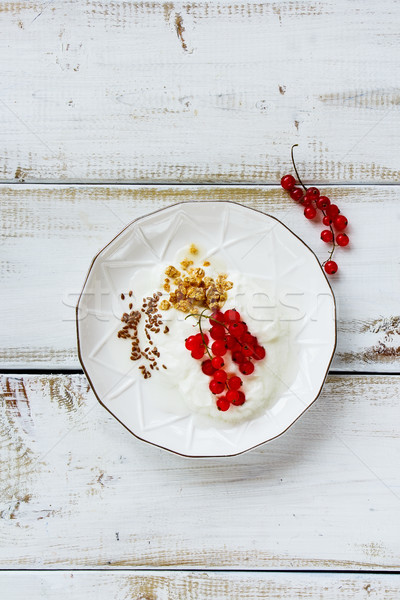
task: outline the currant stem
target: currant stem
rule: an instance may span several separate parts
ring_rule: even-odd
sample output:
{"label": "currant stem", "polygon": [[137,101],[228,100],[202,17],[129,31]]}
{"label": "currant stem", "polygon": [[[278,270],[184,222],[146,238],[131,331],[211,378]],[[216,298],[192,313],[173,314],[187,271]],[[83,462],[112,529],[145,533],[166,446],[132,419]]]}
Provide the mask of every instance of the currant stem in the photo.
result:
{"label": "currant stem", "polygon": [[212,359],[212,355],[211,354],[208,346],[205,340],[205,339],[201,324],[201,318],[202,314],[201,313],[198,321],[199,331],[201,335],[202,339],[208,355],[210,359]]}
{"label": "currant stem", "polygon": [[[324,261],[322,266],[324,266],[326,262],[327,262],[332,259],[336,246],[335,238],[335,234],[331,223],[330,222],[329,226],[333,236],[332,245],[332,246],[331,250],[329,254],[329,258],[325,261]],[[321,209],[324,215],[325,216],[326,216],[326,212],[322,209]]]}
{"label": "currant stem", "polygon": [[[298,173],[297,168],[295,163],[293,149],[298,146],[298,144],[294,144],[291,148],[291,158],[294,169],[298,180],[301,185],[304,189],[306,192],[307,190],[306,186],[303,183]],[[331,223],[330,222],[329,226],[333,236],[332,247],[332,248],[329,254],[329,258],[325,261],[323,262],[322,266],[324,266],[326,262],[327,262],[332,259],[336,246],[335,239],[335,234]],[[326,216],[326,212],[322,209],[321,210],[324,216]]]}
{"label": "currant stem", "polygon": [[298,147],[298,144],[294,144],[291,148],[291,158],[294,169],[298,180],[301,185],[304,189],[306,192],[307,190],[307,189],[305,185],[303,183],[298,173],[296,165],[294,160],[294,156],[293,149],[296,147]]}
{"label": "currant stem", "polygon": [[203,314],[206,309],[201,313],[200,314],[194,313],[192,313],[188,314],[185,318],[185,320],[190,317],[193,317],[197,319],[197,324],[199,328],[199,331],[201,335],[203,342],[203,344],[205,348],[210,359],[212,359],[212,356],[209,349],[209,346],[206,344],[203,330],[202,329],[201,322],[201,318],[204,317],[210,318]]}

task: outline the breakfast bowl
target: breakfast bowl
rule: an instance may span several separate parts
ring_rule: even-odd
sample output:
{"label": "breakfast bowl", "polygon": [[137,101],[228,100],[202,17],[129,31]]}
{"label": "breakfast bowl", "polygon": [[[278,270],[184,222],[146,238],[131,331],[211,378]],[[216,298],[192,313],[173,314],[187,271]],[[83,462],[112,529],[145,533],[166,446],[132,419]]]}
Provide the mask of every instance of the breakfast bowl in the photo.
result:
{"label": "breakfast bowl", "polygon": [[315,255],[308,246],[275,217],[230,201],[196,201],[175,204],[138,218],[117,235],[93,260],[77,304],[76,317],[79,360],[97,399],[128,431],[141,440],[185,457],[229,457],[248,451],[281,435],[310,407],[320,394],[336,348],[336,308],[333,292]]}

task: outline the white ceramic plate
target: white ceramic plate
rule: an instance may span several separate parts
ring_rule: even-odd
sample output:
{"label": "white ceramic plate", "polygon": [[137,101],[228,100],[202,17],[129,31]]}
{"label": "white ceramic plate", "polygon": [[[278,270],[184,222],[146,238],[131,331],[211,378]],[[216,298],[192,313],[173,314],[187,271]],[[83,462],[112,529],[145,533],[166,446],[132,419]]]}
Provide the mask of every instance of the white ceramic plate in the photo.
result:
{"label": "white ceramic plate", "polygon": [[[77,307],[77,326],[79,359],[95,394],[102,405],[133,434],[142,440],[184,456],[197,457],[230,456],[245,452],[284,433],[316,399],[320,393],[334,353],[336,342],[336,312],[333,292],[314,253],[284,225],[273,217],[235,203],[221,202],[188,202],[177,204],[142,217],[131,223],[96,256],[90,268]],[[154,395],[163,393],[152,380],[139,379],[136,365],[121,359],[116,334],[121,325],[120,318],[127,306],[120,300],[121,290],[127,290],[134,273],[145,266],[171,262],[179,249],[193,242],[208,246],[210,256],[216,253],[225,259],[228,268],[272,282],[279,282],[280,287],[290,289],[293,297],[301,298],[301,314],[297,317],[295,347],[298,366],[289,386],[283,390],[276,402],[259,417],[237,425],[200,427],[191,413],[176,415],[163,409],[160,402],[154,402]]]}

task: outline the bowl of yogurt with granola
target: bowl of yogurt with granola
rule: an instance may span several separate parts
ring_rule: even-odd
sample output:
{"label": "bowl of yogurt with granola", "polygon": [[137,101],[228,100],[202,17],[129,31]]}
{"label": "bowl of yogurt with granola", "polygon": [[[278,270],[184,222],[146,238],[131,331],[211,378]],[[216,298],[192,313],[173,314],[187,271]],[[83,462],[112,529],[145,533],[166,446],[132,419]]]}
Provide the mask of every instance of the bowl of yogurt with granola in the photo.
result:
{"label": "bowl of yogurt with granola", "polygon": [[[81,362],[99,401],[138,438],[185,456],[231,456],[250,449],[283,433],[319,395],[333,355],[336,341],[335,303],[332,291],[316,258],[307,246],[274,217],[228,202],[195,202],[176,205],[146,216],[132,223],[95,258],[77,307],[78,344]],[[210,219],[210,211],[219,211],[220,219]]]}

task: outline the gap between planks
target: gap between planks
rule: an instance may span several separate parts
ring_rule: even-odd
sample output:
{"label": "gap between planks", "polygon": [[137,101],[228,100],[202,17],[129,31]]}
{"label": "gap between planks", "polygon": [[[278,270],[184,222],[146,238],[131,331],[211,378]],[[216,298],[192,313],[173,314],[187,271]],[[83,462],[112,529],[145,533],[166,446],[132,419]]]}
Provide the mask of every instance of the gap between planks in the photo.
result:
{"label": "gap between planks", "polygon": [[[35,368],[31,369],[21,368],[9,368],[1,369],[0,367],[0,375],[55,375],[53,376],[62,375],[84,375],[83,369],[71,368],[58,369],[46,368]],[[332,375],[347,376],[400,376],[400,370],[391,372],[389,371],[372,371],[364,370],[366,371],[354,370],[345,371],[337,370],[330,370],[327,375],[327,377]]]}
{"label": "gap between planks", "polygon": [[[29,185],[30,186],[43,186],[47,185],[58,186],[72,186],[87,187],[91,186],[106,187],[114,186],[157,187],[209,187],[213,188],[230,187],[242,187],[257,188],[266,186],[280,188],[281,186],[276,180],[272,182],[265,181],[259,182],[250,182],[242,181],[232,182],[228,181],[214,182],[213,181],[207,182],[185,181],[184,183],[179,181],[146,181],[136,180],[119,182],[114,180],[97,181],[97,180],[80,181],[65,179],[67,180],[23,180],[0,180],[0,185],[15,186]],[[309,181],[304,178],[308,186],[316,186],[320,188],[333,187],[343,188],[350,187],[399,187],[400,183],[396,182],[352,182],[346,183],[333,181],[320,183],[312,180]]]}
{"label": "gap between planks", "polygon": [[298,570],[294,569],[249,569],[241,568],[236,570],[231,568],[221,569],[212,568],[178,567],[174,568],[168,567],[160,567],[150,566],[149,568],[137,567],[113,567],[73,568],[75,567],[59,568],[0,568],[0,573],[16,573],[20,572],[29,573],[56,573],[60,572],[105,573],[142,573],[153,572],[169,574],[184,573],[195,573],[246,574],[289,574],[300,575],[304,574],[319,575],[360,575],[381,576],[400,575],[400,570],[364,570],[357,569],[349,570],[307,569]]}

